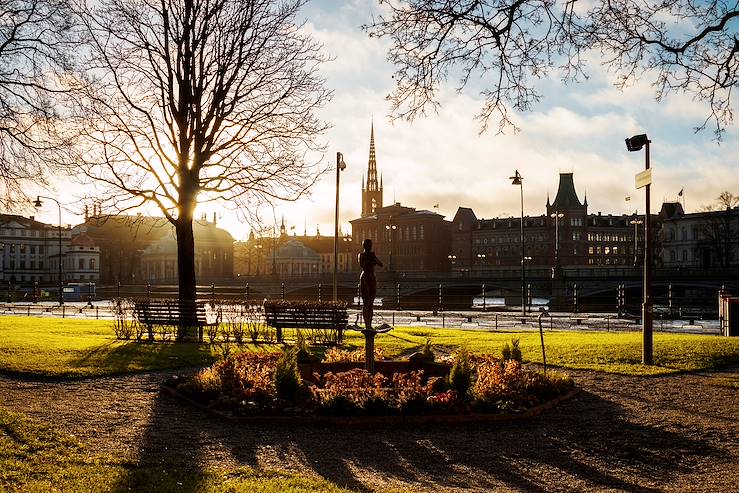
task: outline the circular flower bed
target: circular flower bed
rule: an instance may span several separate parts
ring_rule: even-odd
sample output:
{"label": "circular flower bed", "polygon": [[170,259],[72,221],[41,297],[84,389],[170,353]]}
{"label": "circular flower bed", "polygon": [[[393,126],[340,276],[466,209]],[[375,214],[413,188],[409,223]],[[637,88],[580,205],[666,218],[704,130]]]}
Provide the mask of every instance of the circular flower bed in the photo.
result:
{"label": "circular flower bed", "polygon": [[299,363],[300,350],[290,349],[281,353],[242,353],[233,355],[187,379],[174,379],[166,384],[181,394],[206,407],[234,416],[397,416],[507,414],[521,413],[571,391],[575,385],[570,377],[558,372],[527,369],[517,359],[500,359],[490,355],[470,355],[461,351],[441,362],[417,359],[409,361],[377,361],[374,375],[367,372],[351,353],[343,360],[334,353],[330,361]]}

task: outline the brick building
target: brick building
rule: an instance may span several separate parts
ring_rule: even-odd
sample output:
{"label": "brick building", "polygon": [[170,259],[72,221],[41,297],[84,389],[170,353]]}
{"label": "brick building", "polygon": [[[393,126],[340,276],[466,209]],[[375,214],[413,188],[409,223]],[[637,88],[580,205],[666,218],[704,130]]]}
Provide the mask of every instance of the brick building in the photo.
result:
{"label": "brick building", "polygon": [[448,256],[451,246],[451,223],[440,214],[426,210],[417,210],[411,207],[402,206],[399,201],[389,206],[383,206],[383,189],[382,176],[378,179],[374,133],[373,125],[371,129],[367,178],[366,185],[363,177],[361,194],[362,212],[361,217],[350,221],[352,228],[352,236],[358,243],[354,246],[355,256],[361,249],[361,242],[368,238],[373,240],[373,250],[385,266],[379,270],[398,273],[427,272],[438,272],[448,270],[449,266]]}

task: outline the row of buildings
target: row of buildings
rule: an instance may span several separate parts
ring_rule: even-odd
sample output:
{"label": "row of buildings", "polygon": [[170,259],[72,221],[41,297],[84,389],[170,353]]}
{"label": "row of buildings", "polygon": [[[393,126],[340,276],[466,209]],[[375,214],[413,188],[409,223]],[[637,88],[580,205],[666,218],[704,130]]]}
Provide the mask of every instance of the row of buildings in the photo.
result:
{"label": "row of buildings", "polygon": [[[404,206],[397,202],[384,207],[382,178],[378,172],[374,133],[371,129],[367,178],[362,180],[361,199],[361,216],[351,221],[352,232],[338,242],[338,271],[359,271],[356,257],[363,239],[372,238],[375,252],[384,263],[382,270],[399,274],[450,273],[461,275],[473,274],[494,276],[496,271],[520,267],[522,259],[533,268],[568,268],[589,269],[638,267],[644,260],[644,217],[635,214],[615,215],[589,212],[587,198],[579,199],[573,173],[560,173],[557,192],[553,201],[547,196],[543,214],[523,217],[523,233],[520,217],[479,218],[471,208],[459,207],[451,222],[436,212]],[[718,210],[687,214],[679,202],[665,202],[657,214],[652,214],[654,257],[657,267],[724,268],[739,264],[739,208],[729,202]],[[288,236],[283,223],[279,235],[251,238],[236,247],[249,262],[236,262],[236,271],[249,276],[274,272],[281,276],[311,276],[333,270],[333,237]]]}
{"label": "row of buildings", "polygon": [[[577,193],[573,173],[560,173],[557,193],[552,202],[548,196],[542,214],[534,216],[519,217],[479,218],[471,208],[459,207],[451,221],[435,211],[421,210],[396,203],[384,206],[382,177],[378,175],[374,133],[371,129],[366,183],[362,180],[360,217],[351,221],[351,234],[341,234],[337,243],[337,270],[343,273],[358,272],[357,256],[363,239],[372,238],[376,254],[385,263],[381,270],[397,274],[437,274],[495,276],[496,271],[520,268],[522,257],[529,267],[594,269],[639,266],[644,256],[643,216],[591,214],[586,197],[581,201]],[[59,259],[63,282],[98,282],[104,284],[177,283],[177,248],[174,227],[162,217],[104,215],[94,207],[81,225],[60,227],[17,215],[0,214],[0,279],[16,283],[56,283],[59,279]],[[334,272],[334,236],[289,234],[283,220],[278,233],[259,236],[251,232],[247,241],[238,242],[215,222],[202,218],[194,223],[196,274],[200,283],[225,282],[244,277],[271,275],[281,277],[318,277]],[[686,214],[678,202],[663,203],[660,212],[652,216],[655,264],[662,267],[727,268],[739,264],[739,208],[729,201],[719,210]]]}

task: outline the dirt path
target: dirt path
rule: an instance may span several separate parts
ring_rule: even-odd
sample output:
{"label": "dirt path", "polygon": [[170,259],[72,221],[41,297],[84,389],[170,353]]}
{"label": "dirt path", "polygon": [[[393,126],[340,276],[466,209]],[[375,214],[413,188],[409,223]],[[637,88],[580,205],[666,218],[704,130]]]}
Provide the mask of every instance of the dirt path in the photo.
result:
{"label": "dirt path", "polygon": [[283,469],[316,475],[360,491],[381,491],[392,488],[426,491],[531,491],[736,492],[739,486],[739,397],[736,390],[709,385],[714,375],[695,374],[653,378],[626,377],[575,370],[571,373],[584,391],[578,398],[523,423],[335,429],[319,427],[234,424],[220,420],[159,393],[157,388],[166,375],[162,373],[67,382],[42,382],[0,376],[0,405],[42,421],[51,422],[87,443],[91,454],[113,452],[145,462],[174,461],[188,467],[243,465],[269,469]]}

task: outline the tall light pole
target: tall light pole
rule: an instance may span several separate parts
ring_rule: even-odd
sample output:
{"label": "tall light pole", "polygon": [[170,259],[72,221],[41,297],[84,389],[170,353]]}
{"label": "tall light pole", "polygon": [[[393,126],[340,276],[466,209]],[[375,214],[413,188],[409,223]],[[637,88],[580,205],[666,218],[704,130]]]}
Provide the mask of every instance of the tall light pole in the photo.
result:
{"label": "tall light pole", "polygon": [[521,210],[520,242],[521,246],[521,288],[522,310],[522,314],[526,316],[526,294],[525,271],[525,248],[524,225],[524,209],[523,186],[523,178],[516,169],[514,176],[510,177],[512,181],[512,185],[516,185],[520,186]]}
{"label": "tall light pole", "polygon": [[60,306],[64,305],[63,294],[63,278],[62,255],[62,230],[61,207],[60,203],[54,198],[42,196],[37,196],[37,199],[34,203],[34,207],[39,208],[43,206],[41,199],[51,200],[57,204],[59,216],[58,223],[58,277],[59,299]]}
{"label": "tall light pole", "polygon": [[393,240],[394,232],[398,227],[392,223],[392,217],[390,217],[391,224],[385,225],[385,229],[388,231],[389,237],[390,254],[389,269],[390,272],[393,272]]}
{"label": "tall light pole", "polygon": [[638,266],[638,229],[639,225],[643,224],[643,221],[640,219],[638,219],[638,213],[635,218],[628,223],[634,225],[634,267]]}
{"label": "tall light pole", "polygon": [[652,306],[651,291],[652,238],[651,233],[650,191],[651,179],[649,145],[650,141],[645,133],[625,139],[628,152],[634,152],[645,148],[645,171],[638,174],[636,179],[638,188],[645,187],[645,202],[646,206],[644,222],[645,228],[645,240],[643,286],[642,323],[643,331],[643,342],[642,363],[649,365],[653,364]]}
{"label": "tall light pole", "polygon": [[559,234],[558,229],[559,219],[563,218],[565,214],[556,211],[549,216],[554,219],[555,223],[555,267],[559,266],[559,252],[558,254],[559,246]]}
{"label": "tall light pole", "polygon": [[338,252],[338,227],[339,205],[340,172],[346,168],[346,165],[343,159],[343,155],[341,152],[337,152],[336,156],[337,160],[336,167],[336,185],[335,208],[334,248],[333,269],[333,301],[337,302],[337,274]]}

